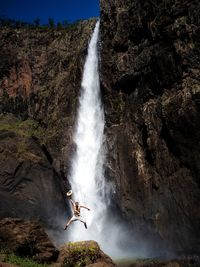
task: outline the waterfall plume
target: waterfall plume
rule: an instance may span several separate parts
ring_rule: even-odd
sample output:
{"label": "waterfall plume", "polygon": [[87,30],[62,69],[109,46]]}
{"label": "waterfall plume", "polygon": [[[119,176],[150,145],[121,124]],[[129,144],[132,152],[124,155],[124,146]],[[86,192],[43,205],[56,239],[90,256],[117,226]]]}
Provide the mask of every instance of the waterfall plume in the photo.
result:
{"label": "waterfall plume", "polygon": [[[137,239],[131,235],[128,228],[124,225],[123,221],[117,220],[107,213],[107,209],[109,205],[109,196],[112,190],[107,180],[105,183],[104,170],[105,151],[104,144],[104,111],[101,100],[99,75],[98,52],[99,22],[98,20],[93,33],[88,48],[88,52],[84,66],[79,102],[77,118],[74,136],[75,152],[71,162],[71,168],[69,178],[71,186],[73,192],[72,199],[91,209],[90,211],[81,208],[81,214],[87,223],[89,229],[85,229],[84,225],[78,221],[71,224],[67,229],[68,233],[67,237],[68,241],[94,240],[98,242],[104,251],[115,258],[144,254],[147,252],[142,247],[138,253],[137,246]],[[131,247],[135,248],[134,253]]]}
{"label": "waterfall plume", "polygon": [[102,228],[106,206],[104,195],[105,191],[104,181],[103,164],[104,155],[103,150],[104,126],[104,113],[101,101],[98,62],[98,46],[99,24],[99,20],[96,24],[88,49],[88,54],[85,62],[81,86],[81,92],[79,100],[79,106],[76,129],[75,128],[74,142],[76,146],[76,151],[72,161],[70,180],[73,192],[73,198],[81,204],[89,207],[92,211],[86,211],[82,208],[81,212],[86,220],[88,225],[87,231],[82,224],[81,226],[79,221],[70,226],[70,241],[93,239],[100,242]]}

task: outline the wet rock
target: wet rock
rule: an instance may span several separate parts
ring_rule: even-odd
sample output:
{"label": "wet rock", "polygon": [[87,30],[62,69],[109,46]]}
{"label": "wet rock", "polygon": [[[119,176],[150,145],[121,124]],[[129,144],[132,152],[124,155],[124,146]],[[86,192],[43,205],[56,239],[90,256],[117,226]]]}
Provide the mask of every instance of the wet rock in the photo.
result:
{"label": "wet rock", "polygon": [[111,205],[115,205],[123,216],[123,220],[127,220],[133,231],[133,235],[138,232],[140,242],[144,241],[145,246],[150,241],[149,249],[153,249],[153,253],[160,253],[163,246],[174,251],[194,253],[200,251],[199,236],[200,208],[199,165],[200,137],[199,132],[200,128],[199,121],[200,112],[199,105],[199,96],[200,84],[199,80],[200,70],[198,62],[200,58],[199,39],[200,26],[198,16],[200,5],[196,0],[190,4],[186,1],[129,1],[101,0],[101,85],[105,107],[108,156],[106,167],[107,178],[112,181],[113,187]]}

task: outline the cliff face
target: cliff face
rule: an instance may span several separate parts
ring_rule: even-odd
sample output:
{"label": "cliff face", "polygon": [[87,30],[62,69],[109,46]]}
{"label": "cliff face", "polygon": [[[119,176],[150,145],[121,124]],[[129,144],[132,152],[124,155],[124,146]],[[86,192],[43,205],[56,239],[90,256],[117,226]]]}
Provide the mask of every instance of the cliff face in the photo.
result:
{"label": "cliff face", "polygon": [[199,19],[200,5],[198,1],[174,1],[166,0],[158,1],[142,0],[127,1],[115,0],[108,1],[101,0],[101,84],[106,112],[108,160],[106,172],[110,180],[114,181],[113,198],[123,215],[131,224],[135,232],[148,239],[153,235],[154,240],[160,240],[162,244],[176,251],[182,251],[193,252],[200,251],[200,208],[199,204],[200,198],[200,152],[200,101],[200,69],[199,65],[200,55],[200,23]]}
{"label": "cliff face", "polygon": [[51,225],[58,218],[66,218],[65,191],[68,186],[66,176],[71,155],[73,149],[71,140],[81,79],[80,79],[87,49],[87,45],[96,20],[82,21],[70,28],[60,30],[54,29],[18,29],[0,28],[0,55],[1,59],[0,68],[0,112],[0,197],[1,201],[0,210],[0,217],[12,216],[13,217],[38,218]]}
{"label": "cliff face", "polygon": [[[153,239],[176,251],[199,252],[200,248],[200,205],[200,164],[200,122],[199,118],[200,112],[200,69],[199,65],[200,55],[200,6],[198,1],[142,0],[101,0],[101,84],[106,115],[107,152],[106,177],[113,183],[112,206],[116,205],[125,220],[129,221],[134,232],[147,239]],[[82,22],[69,30],[19,29],[0,28],[0,109],[1,113],[0,120],[0,217],[11,216],[38,218],[50,224],[53,219],[65,213],[64,188],[68,187],[65,181],[73,148],[71,140],[83,65],[87,49],[88,40],[91,35],[95,21]]]}

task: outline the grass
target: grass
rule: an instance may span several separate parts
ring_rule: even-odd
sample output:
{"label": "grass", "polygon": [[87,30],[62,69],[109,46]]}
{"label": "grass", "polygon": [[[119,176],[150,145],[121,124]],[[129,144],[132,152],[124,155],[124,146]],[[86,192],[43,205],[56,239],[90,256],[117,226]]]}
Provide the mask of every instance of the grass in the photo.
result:
{"label": "grass", "polygon": [[18,136],[24,138],[28,138],[33,136],[37,137],[40,143],[41,144],[45,144],[55,136],[56,132],[56,128],[54,129],[46,129],[40,126],[38,122],[34,120],[30,119],[25,120],[21,120],[17,118],[10,114],[6,115],[0,115],[0,131],[8,131],[13,132]]}
{"label": "grass", "polygon": [[23,258],[14,254],[15,253],[9,253],[4,251],[0,251],[0,261],[7,263],[14,264],[18,266],[25,267],[46,267],[51,266],[46,264],[41,264],[36,262],[31,259],[27,258]]}
{"label": "grass", "polygon": [[3,130],[15,132],[18,135],[22,137],[30,137],[31,135],[35,135],[39,137],[44,137],[45,135],[45,133],[41,126],[35,121],[30,119],[28,119],[24,121],[22,121],[16,118],[14,118],[10,115],[1,115],[0,118],[0,130]]}
{"label": "grass", "polygon": [[29,160],[33,162],[39,162],[42,155],[38,149],[33,147],[33,142],[32,138],[37,141],[40,146],[44,145],[48,147],[52,142],[57,142],[57,137],[59,133],[58,128],[54,127],[50,128],[43,128],[37,121],[30,119],[25,120],[21,120],[10,114],[0,115],[0,127],[2,146],[4,153],[0,153],[1,160],[6,160],[7,154],[13,154],[21,159]]}

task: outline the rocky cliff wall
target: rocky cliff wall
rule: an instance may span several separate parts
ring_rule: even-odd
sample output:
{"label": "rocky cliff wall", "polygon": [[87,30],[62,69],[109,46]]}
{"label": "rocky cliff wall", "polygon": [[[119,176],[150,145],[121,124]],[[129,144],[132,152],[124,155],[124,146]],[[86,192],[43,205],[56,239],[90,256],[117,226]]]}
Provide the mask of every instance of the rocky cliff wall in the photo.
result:
{"label": "rocky cliff wall", "polygon": [[[112,207],[117,207],[124,220],[129,222],[134,233],[158,244],[180,252],[200,252],[200,232],[199,228],[200,216],[199,204],[200,198],[199,162],[200,141],[199,108],[200,91],[199,70],[200,50],[200,23],[199,19],[200,9],[198,1],[142,0],[109,0],[101,0],[101,86],[106,115],[107,154],[106,177],[113,183],[112,200]],[[0,95],[1,99],[0,106],[0,167],[0,217],[10,216],[35,217],[52,224],[51,219],[65,212],[64,189],[67,185],[65,181],[73,148],[71,140],[77,104],[77,99],[88,41],[94,26],[94,19],[87,22],[82,22],[69,30],[17,29],[0,28]]]}
{"label": "rocky cliff wall", "polygon": [[66,29],[23,28],[13,29],[4,27],[0,29],[0,56],[1,60],[0,67],[0,148],[0,218],[9,217],[38,218],[51,226],[56,223],[62,228],[62,219],[67,217],[65,199],[65,192],[68,187],[67,180],[67,173],[73,148],[72,143],[72,135],[75,119],[82,72],[88,42],[95,24],[95,19],[83,21]]}
{"label": "rocky cliff wall", "polygon": [[198,1],[144,0],[101,0],[101,85],[106,112],[108,160],[106,168],[107,177],[113,181],[113,202],[116,202],[123,216],[130,222],[135,233],[140,233],[140,237],[145,236],[147,240],[159,240],[159,244],[163,244],[172,250],[182,252],[200,252],[200,232],[199,228],[200,218],[200,176],[200,119],[200,69],[199,65],[200,55],[200,22],[199,18],[200,10],[200,5]]}

